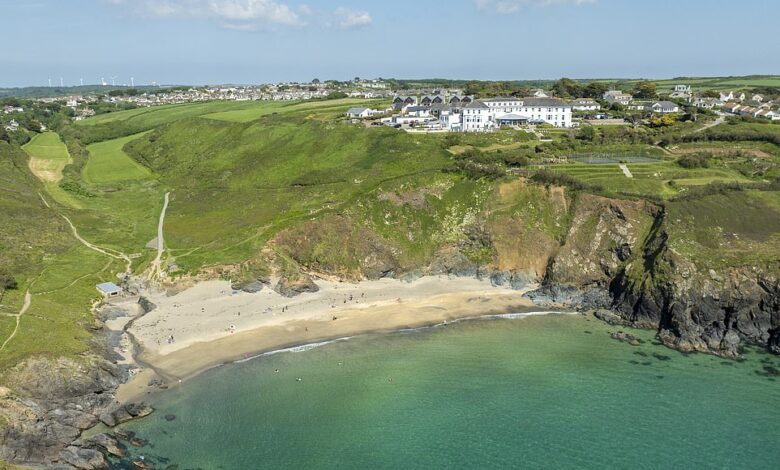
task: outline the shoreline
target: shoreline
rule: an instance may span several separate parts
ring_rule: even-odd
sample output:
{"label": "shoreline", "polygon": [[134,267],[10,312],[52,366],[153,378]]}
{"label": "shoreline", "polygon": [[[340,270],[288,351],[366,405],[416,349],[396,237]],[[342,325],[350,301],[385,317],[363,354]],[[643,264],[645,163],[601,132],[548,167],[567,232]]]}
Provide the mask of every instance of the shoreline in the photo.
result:
{"label": "shoreline", "polygon": [[[226,364],[255,358],[266,354],[369,334],[380,334],[432,327],[458,321],[485,319],[498,315],[516,314],[521,317],[535,314],[562,313],[535,305],[523,295],[537,287],[532,285],[520,290],[491,285],[489,281],[457,277],[438,276],[422,278],[413,282],[385,279],[354,284],[317,281],[319,291],[286,298],[268,289],[255,293],[236,293],[223,281],[206,281],[170,297],[159,294],[153,299],[158,307],[133,321],[126,334],[134,345],[132,356],[124,356],[136,373],[116,390],[116,400],[123,404],[142,400],[147,396],[173,388],[209,369]],[[214,326],[235,320],[227,330],[214,330]],[[170,334],[182,339],[170,343],[159,338],[168,338]],[[269,305],[276,305],[277,312],[268,312]],[[244,315],[240,322],[238,309],[243,309]],[[284,301],[284,310],[278,305]]]}

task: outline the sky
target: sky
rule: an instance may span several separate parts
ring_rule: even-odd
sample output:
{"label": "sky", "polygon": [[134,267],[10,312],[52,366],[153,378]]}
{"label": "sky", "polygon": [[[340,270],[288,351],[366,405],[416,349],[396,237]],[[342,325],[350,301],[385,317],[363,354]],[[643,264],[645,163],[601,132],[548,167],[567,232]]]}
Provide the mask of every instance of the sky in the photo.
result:
{"label": "sky", "polygon": [[265,0],[0,0],[0,29],[4,40],[0,48],[0,86],[33,86],[62,83],[69,85],[100,83],[101,79],[118,84],[168,84],[256,83],[382,77],[514,80],[572,78],[660,78],[762,74],[780,74],[780,0]]}

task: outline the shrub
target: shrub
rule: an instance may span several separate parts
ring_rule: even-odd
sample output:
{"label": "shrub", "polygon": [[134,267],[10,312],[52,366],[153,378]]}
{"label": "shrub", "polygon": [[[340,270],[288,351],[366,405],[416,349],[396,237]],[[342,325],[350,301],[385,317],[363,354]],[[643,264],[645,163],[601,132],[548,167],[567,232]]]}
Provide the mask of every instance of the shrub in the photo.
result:
{"label": "shrub", "polygon": [[540,170],[530,177],[531,180],[538,183],[551,185],[566,186],[573,189],[582,190],[588,189],[593,190],[601,190],[598,187],[587,184],[564,173],[560,173],[547,170]]}
{"label": "shrub", "polygon": [[709,168],[709,155],[701,153],[696,153],[682,156],[677,160],[677,164],[682,167],[687,169],[702,168]]}
{"label": "shrub", "polygon": [[9,274],[5,273],[0,273],[0,290],[12,290],[18,288],[18,284],[14,277]]}

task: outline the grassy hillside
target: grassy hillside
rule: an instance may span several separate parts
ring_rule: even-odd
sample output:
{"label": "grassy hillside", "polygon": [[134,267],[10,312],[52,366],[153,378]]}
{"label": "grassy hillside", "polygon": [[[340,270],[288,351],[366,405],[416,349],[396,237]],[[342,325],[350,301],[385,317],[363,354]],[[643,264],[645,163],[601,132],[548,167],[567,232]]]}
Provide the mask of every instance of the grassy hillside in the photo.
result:
{"label": "grassy hillside", "polygon": [[[93,285],[100,280],[110,279],[121,268],[108,259],[86,249],[73,238],[65,221],[56,212],[45,205],[40,195],[48,198],[44,186],[31,175],[28,169],[27,155],[19,149],[0,141],[0,211],[3,215],[3,223],[0,232],[0,271],[12,275],[18,283],[17,288],[0,293],[0,344],[4,343],[15,331],[15,336],[0,351],[0,371],[30,354],[45,354],[74,356],[87,350],[89,337],[85,326],[92,323],[88,301],[98,295]],[[28,289],[32,295],[31,307],[20,317],[17,329],[15,316],[20,311],[25,293]]]}
{"label": "grassy hillside", "polygon": [[[597,138],[586,142],[576,132],[544,130],[550,142],[521,131],[504,131],[490,134],[424,135],[347,123],[343,113],[358,100],[303,102],[221,102],[161,107],[115,113],[58,128],[65,144],[53,132],[38,136],[22,150],[5,145],[7,171],[0,174],[6,180],[0,201],[14,223],[1,230],[0,262],[20,280],[20,289],[8,292],[2,302],[5,314],[17,312],[28,287],[34,302],[16,330],[16,318],[0,315],[0,335],[18,331],[0,358],[0,368],[33,353],[76,355],[88,350],[89,301],[96,297],[95,282],[115,279],[123,264],[77,243],[60,215],[69,216],[85,240],[133,256],[132,271],[143,272],[154,255],[145,245],[154,237],[165,191],[172,193],[165,226],[165,266],[178,265],[179,273],[221,272],[232,279],[276,272],[292,278],[309,270],[349,279],[430,272],[475,273],[475,265],[537,280],[566,243],[578,201],[589,192],[616,198],[649,199],[666,207],[672,248],[711,267],[743,262],[770,263],[780,258],[775,218],[779,220],[780,202],[768,183],[780,173],[780,126],[739,120],[697,133],[700,123],[677,124],[670,129],[598,129]],[[576,155],[609,155],[614,161],[597,165]],[[710,183],[743,185],[742,191],[713,187]],[[627,178],[616,162],[623,160],[634,178]],[[695,167],[681,163],[687,155],[697,155]],[[37,171],[38,180],[29,172],[28,153]],[[574,242],[587,247],[587,237]],[[47,209],[38,192],[53,206]]]}

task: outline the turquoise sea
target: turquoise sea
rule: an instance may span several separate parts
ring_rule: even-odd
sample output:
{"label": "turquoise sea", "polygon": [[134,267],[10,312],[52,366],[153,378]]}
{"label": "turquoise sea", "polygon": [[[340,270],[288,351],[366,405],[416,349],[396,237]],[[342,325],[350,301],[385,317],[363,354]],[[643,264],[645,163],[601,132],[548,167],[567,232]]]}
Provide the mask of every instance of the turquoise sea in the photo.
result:
{"label": "turquoise sea", "polygon": [[156,413],[123,427],[150,441],[146,447],[129,447],[134,459],[142,457],[157,468],[200,469],[266,469],[597,468],[780,468],[780,362],[780,358],[755,350],[739,362],[702,354],[683,355],[655,343],[652,331],[631,331],[645,342],[636,347],[611,339],[608,333],[619,329],[579,315],[549,315],[517,319],[476,320],[410,332],[363,336],[297,352],[283,352],[213,369],[178,388],[152,398]]}

